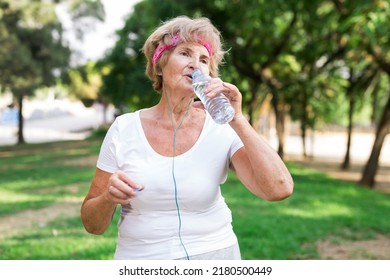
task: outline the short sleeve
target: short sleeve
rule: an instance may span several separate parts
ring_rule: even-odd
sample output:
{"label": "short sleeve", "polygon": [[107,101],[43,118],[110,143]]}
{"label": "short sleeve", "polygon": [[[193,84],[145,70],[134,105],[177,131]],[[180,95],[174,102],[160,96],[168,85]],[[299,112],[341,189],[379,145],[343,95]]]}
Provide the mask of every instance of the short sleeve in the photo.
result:
{"label": "short sleeve", "polygon": [[238,150],[245,145],[243,143],[241,140],[235,132],[234,131],[235,136],[230,147],[229,154],[229,156],[230,160],[237,150]]}
{"label": "short sleeve", "polygon": [[119,133],[118,124],[118,120],[115,120],[107,132],[102,144],[96,166],[100,169],[107,172],[112,173],[116,172],[119,169],[116,157],[116,153],[118,144]]}

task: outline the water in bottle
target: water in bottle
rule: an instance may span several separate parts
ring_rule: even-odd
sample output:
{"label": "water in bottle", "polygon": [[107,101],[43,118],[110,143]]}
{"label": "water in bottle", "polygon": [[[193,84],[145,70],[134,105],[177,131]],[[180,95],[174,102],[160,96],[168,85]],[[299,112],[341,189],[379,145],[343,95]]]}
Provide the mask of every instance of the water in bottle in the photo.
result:
{"label": "water in bottle", "polygon": [[192,84],[195,92],[198,97],[204,105],[206,109],[209,113],[215,122],[219,124],[224,124],[230,122],[233,118],[235,113],[233,108],[225,95],[221,93],[213,98],[207,98],[203,91],[207,87],[208,81],[212,78],[208,75],[203,73],[197,68],[192,75]]}

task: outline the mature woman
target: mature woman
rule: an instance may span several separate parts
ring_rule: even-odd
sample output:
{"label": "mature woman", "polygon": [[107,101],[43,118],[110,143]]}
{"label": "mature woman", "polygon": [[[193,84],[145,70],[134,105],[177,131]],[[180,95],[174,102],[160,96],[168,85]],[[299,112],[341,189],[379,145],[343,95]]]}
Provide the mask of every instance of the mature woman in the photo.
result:
{"label": "mature woman", "polygon": [[[191,19],[187,17],[178,17],[161,24],[145,42],[143,50],[148,60],[146,71],[156,91],[162,93],[158,105],[118,117],[109,129],[101,148],[94,177],[81,209],[82,220],[87,232],[101,235],[108,227],[118,203],[122,208],[118,228],[118,238],[115,259],[241,259],[238,242],[231,225],[231,213],[221,194],[220,185],[225,182],[230,167],[246,188],[255,195],[270,201],[281,200],[291,195],[293,188],[293,181],[286,167],[275,151],[256,133],[243,115],[241,109],[241,95],[237,87],[218,78],[218,67],[224,57],[220,33],[207,18]],[[221,92],[227,96],[235,111],[235,116],[229,124],[220,125],[215,123],[199,102],[195,102],[191,75],[195,68],[213,76],[205,92],[210,98]]]}

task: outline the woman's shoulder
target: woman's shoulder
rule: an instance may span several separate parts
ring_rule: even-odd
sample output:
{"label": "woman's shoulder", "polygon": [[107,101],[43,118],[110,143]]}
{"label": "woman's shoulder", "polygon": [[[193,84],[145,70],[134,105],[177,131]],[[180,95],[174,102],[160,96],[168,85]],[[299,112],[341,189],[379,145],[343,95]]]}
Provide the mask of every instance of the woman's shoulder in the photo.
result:
{"label": "woman's shoulder", "polygon": [[136,122],[136,121],[139,116],[139,111],[134,111],[136,112],[125,113],[119,116],[117,116],[114,122],[115,123],[119,126],[128,125]]}
{"label": "woman's shoulder", "polygon": [[116,136],[127,134],[125,133],[129,131],[133,131],[138,128],[137,127],[137,120],[138,112],[134,112],[130,113],[127,113],[117,116],[111,125],[109,130],[112,135],[118,135]]}

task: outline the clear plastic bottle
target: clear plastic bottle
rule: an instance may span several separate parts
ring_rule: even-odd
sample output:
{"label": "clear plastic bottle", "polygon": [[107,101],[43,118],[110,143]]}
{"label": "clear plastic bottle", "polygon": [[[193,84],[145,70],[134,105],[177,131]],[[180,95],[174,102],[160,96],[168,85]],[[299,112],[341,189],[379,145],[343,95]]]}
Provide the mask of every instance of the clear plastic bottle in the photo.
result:
{"label": "clear plastic bottle", "polygon": [[221,93],[213,98],[209,99],[204,93],[203,91],[207,86],[208,83],[211,78],[209,75],[203,73],[197,68],[192,74],[192,84],[194,91],[205,107],[215,122],[219,124],[224,124],[229,122],[233,119],[235,112],[233,108],[225,95]]}

